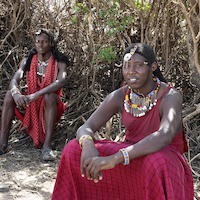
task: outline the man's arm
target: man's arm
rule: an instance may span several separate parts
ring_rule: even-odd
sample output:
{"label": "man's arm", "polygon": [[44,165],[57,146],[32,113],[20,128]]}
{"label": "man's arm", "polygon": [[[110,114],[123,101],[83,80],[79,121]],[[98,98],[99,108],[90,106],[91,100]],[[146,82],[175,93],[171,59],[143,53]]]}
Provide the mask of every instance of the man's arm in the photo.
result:
{"label": "man's arm", "polygon": [[67,65],[64,63],[58,62],[58,70],[59,70],[58,74],[57,79],[56,81],[52,83],[48,86],[44,88],[37,92],[41,95],[40,96],[50,93],[54,92],[60,89],[64,86],[67,74],[66,71]]}
{"label": "man's arm", "polygon": [[[137,143],[129,146],[126,149],[128,153],[130,160],[143,156],[153,153],[160,150],[170,144],[174,137],[176,135],[180,133],[182,129],[182,117],[181,113],[182,105],[182,98],[181,94],[174,89],[170,89],[164,97],[163,95],[160,105],[161,116],[161,120],[159,130],[152,133],[141,140]],[[98,181],[99,179],[99,174],[102,170],[111,169],[115,167],[116,165],[122,163],[124,160],[124,156],[120,151],[114,154],[106,157],[100,157],[98,156],[85,159],[82,165],[82,169],[81,174],[85,174],[83,169],[86,169],[86,174],[88,179]],[[91,140],[87,140],[83,143],[86,145],[86,151],[91,145]],[[82,155],[84,150],[84,146],[83,145]]]}
{"label": "man's arm", "polygon": [[15,74],[14,75],[10,83],[9,88],[11,90],[15,88],[19,88],[19,84],[21,79],[23,78],[24,74],[25,66],[27,58],[24,58],[21,62],[19,68]]}
{"label": "man's arm", "polygon": [[27,58],[26,58],[22,60],[20,64],[19,68],[15,74],[14,75],[10,83],[9,87],[11,91],[11,93],[17,108],[21,110],[25,109],[27,104],[27,100],[26,96],[21,94],[19,90],[19,84],[21,79],[23,78],[25,70],[25,66]]}

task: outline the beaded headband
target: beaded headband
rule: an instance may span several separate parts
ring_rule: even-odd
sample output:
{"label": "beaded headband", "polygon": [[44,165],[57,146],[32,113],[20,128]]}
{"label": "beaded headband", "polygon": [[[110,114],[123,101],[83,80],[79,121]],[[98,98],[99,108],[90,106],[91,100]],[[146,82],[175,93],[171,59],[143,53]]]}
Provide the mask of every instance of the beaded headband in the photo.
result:
{"label": "beaded headband", "polygon": [[124,59],[125,62],[129,61],[134,54],[138,47],[136,44],[133,49],[130,50],[130,53],[125,54]]}
{"label": "beaded headband", "polygon": [[35,33],[35,37],[41,35],[43,33],[47,35],[48,35],[50,42],[50,43],[54,40],[54,36],[52,32],[49,30],[41,28],[42,29],[37,30]]}

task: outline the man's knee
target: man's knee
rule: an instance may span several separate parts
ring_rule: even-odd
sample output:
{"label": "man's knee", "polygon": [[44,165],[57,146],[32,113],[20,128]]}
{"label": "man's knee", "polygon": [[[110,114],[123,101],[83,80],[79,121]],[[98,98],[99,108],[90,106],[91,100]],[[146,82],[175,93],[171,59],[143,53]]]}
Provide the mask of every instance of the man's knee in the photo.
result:
{"label": "man's knee", "polygon": [[4,100],[4,104],[7,105],[13,105],[14,103],[13,96],[12,98],[11,92],[9,89],[6,93]]}
{"label": "man's knee", "polygon": [[58,103],[58,98],[56,94],[54,93],[49,93],[51,94],[46,94],[44,95],[45,101],[45,105],[53,106],[56,105],[57,107]]}

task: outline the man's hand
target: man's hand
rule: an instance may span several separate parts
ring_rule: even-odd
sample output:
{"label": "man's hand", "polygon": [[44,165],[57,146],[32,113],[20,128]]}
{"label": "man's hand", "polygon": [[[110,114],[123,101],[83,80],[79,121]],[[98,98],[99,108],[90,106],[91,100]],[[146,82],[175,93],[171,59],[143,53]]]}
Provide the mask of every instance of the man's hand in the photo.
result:
{"label": "man's hand", "polygon": [[16,93],[18,94],[14,94],[13,97],[14,100],[16,105],[17,109],[21,110],[25,110],[28,104],[28,101],[26,95],[22,95],[21,93]]}
{"label": "man's hand", "polygon": [[40,96],[37,92],[29,95],[26,95],[27,101],[29,103],[30,103],[37,100]]}
{"label": "man's hand", "polygon": [[83,166],[86,170],[86,174],[89,180],[94,180],[95,184],[96,183],[100,180],[102,180],[102,175],[101,171],[104,170],[111,169],[115,167],[115,160],[111,158],[115,158],[112,156],[108,156],[106,157],[96,157],[90,158],[84,161]]}
{"label": "man's hand", "polygon": [[[85,149],[83,145],[83,147],[81,155],[81,174],[83,178],[85,175],[85,170],[87,166],[85,165],[85,161],[88,159],[90,159],[94,157],[99,157],[99,153],[93,142],[92,142],[93,144],[85,146]],[[91,176],[88,176],[87,172],[86,174],[88,179],[90,180]]]}
{"label": "man's hand", "polygon": [[97,149],[94,144],[90,143],[90,144],[85,145],[85,149],[83,145],[83,147],[81,157],[81,173],[82,177],[84,177],[86,171],[86,175],[89,181],[90,180],[94,180],[95,183],[99,182],[98,181],[103,179],[101,170],[102,171],[103,170],[111,169],[115,167],[116,163],[115,155],[113,155],[105,157],[100,157]]}

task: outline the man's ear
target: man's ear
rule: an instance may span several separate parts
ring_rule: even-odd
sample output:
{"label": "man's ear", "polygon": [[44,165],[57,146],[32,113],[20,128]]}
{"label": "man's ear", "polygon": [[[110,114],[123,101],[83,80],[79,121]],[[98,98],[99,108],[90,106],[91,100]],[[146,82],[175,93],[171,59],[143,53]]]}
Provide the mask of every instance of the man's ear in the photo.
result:
{"label": "man's ear", "polygon": [[156,62],[154,62],[153,64],[152,62],[151,68],[153,72],[157,69],[158,66]]}

